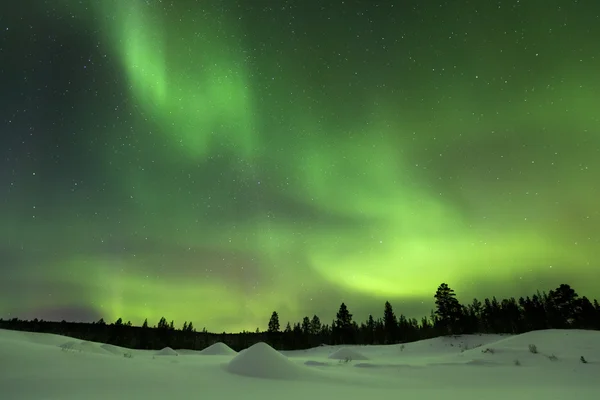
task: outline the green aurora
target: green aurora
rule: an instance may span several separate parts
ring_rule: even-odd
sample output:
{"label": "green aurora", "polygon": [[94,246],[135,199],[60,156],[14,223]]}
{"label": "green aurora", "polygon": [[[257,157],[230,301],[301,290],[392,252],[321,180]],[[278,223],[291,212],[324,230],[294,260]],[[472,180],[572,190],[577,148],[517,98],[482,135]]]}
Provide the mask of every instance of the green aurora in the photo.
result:
{"label": "green aurora", "polygon": [[[51,23],[46,10],[36,10],[32,29],[52,30],[68,17],[74,22],[58,36],[64,41],[78,34],[96,45],[90,57],[81,37],[70,44],[90,60],[88,80],[79,79],[78,110],[67,119],[78,136],[72,140],[69,131],[52,133],[62,141],[69,141],[72,152],[41,147],[28,152],[59,153],[63,164],[40,165],[1,142],[14,173],[0,175],[0,184],[8,188],[0,228],[5,279],[0,284],[0,316],[98,318],[156,322],[163,315],[181,325],[185,319],[213,331],[265,328],[271,311],[277,310],[284,322],[315,314],[328,321],[344,300],[357,319],[380,314],[387,299],[398,312],[417,318],[430,312],[436,287],[444,281],[456,290],[461,301],[488,296],[521,296],[569,282],[581,295],[600,297],[600,46],[600,9],[586,1],[558,6],[559,1],[508,2],[477,6],[461,0],[452,5],[383,2],[377,7],[361,2],[277,2],[173,1],[106,0],[86,3],[63,1]],[[57,112],[30,111],[40,123],[35,135],[45,135],[42,121],[65,120]],[[4,70],[0,76],[2,83],[21,79]],[[1,125],[3,137],[17,129]],[[66,62],[64,68],[82,68]]]}

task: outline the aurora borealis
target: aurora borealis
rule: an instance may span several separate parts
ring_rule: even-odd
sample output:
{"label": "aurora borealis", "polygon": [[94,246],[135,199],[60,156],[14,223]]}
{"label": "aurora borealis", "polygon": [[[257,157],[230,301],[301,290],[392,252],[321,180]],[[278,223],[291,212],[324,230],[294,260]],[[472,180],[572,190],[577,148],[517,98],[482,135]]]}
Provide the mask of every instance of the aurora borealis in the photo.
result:
{"label": "aurora borealis", "polygon": [[581,295],[600,297],[600,2],[547,0],[478,2],[470,1],[251,1],[64,0],[0,5],[0,316],[53,319],[157,321],[162,316],[214,331],[264,330],[273,309],[284,322],[315,314],[329,321],[343,300],[357,319],[381,313],[387,299],[398,313],[416,317],[429,314],[437,285],[446,281],[463,301],[486,296],[521,296],[569,282]]}

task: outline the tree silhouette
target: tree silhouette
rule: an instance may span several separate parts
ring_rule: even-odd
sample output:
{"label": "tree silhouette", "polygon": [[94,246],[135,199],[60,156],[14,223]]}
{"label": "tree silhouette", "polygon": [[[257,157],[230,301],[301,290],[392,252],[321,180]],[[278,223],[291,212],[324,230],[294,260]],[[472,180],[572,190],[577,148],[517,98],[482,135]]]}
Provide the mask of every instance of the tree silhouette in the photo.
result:
{"label": "tree silhouette", "polygon": [[[59,322],[38,320],[27,321],[16,318],[0,319],[0,329],[7,329],[58,334],[89,341],[113,344],[129,348],[148,349],[160,349],[165,347],[184,348],[199,350],[219,341],[223,342],[238,351],[260,341],[265,341],[279,349],[304,349],[322,344],[381,344],[395,342],[409,342],[446,334],[479,333],[501,333],[516,334],[541,329],[600,329],[600,305],[597,300],[578,296],[576,291],[567,284],[561,284],[558,288],[545,292],[538,292],[525,297],[499,299],[492,297],[480,301],[476,299],[464,307],[456,299],[454,292],[446,285],[441,285],[435,293],[436,307],[429,316],[418,320],[394,313],[389,301],[384,307],[382,317],[376,318],[371,314],[364,322],[356,323],[343,302],[331,325],[323,324],[317,315],[297,321],[288,322],[284,331],[279,332],[279,317],[274,318],[271,327],[274,331],[243,332],[234,334],[208,332],[205,327],[197,333],[191,322],[184,322],[182,329],[174,329],[174,321],[168,323],[165,317],[161,318],[156,326],[150,328],[146,319],[139,328],[120,318],[113,323],[106,324],[104,318],[89,324],[63,321]],[[397,330],[395,335],[390,335],[391,320],[396,322]]]}
{"label": "tree silhouette", "polygon": [[385,340],[386,344],[396,343],[397,339],[398,323],[396,316],[390,303],[386,301],[384,307],[384,315],[383,319],[385,331],[385,336],[386,334]]}
{"label": "tree silhouette", "polygon": [[337,344],[349,344],[354,343],[354,329],[352,321],[352,315],[349,311],[345,303],[342,303],[336,315],[336,319],[334,325],[334,330]]}
{"label": "tree silhouette", "polygon": [[168,329],[168,325],[167,321],[165,317],[161,317],[161,318],[158,323],[157,328],[160,329]]}
{"label": "tree silhouette", "polygon": [[278,313],[274,310],[273,312],[268,323],[268,327],[267,332],[273,334],[271,333],[276,333],[280,332],[280,326]]}
{"label": "tree silhouette", "polygon": [[458,322],[461,315],[461,306],[455,296],[454,290],[449,287],[446,283],[442,283],[438,288],[434,296],[436,308],[435,314],[438,316],[440,329],[442,334],[455,334],[460,333],[459,331]]}
{"label": "tree silhouette", "polygon": [[281,346],[280,325],[278,313],[275,311],[273,311],[268,323],[267,334],[267,340],[273,347],[278,348]]}
{"label": "tree silhouette", "polygon": [[318,316],[314,314],[311,320],[311,334],[316,335],[322,334],[321,333],[321,331],[322,327],[321,322]]}
{"label": "tree silhouette", "polygon": [[553,316],[556,319],[554,324],[561,327],[565,327],[573,323],[576,315],[577,310],[578,294],[567,284],[561,284],[557,289],[549,291],[549,302],[551,302],[553,307],[551,307],[555,312]]}
{"label": "tree silhouette", "polygon": [[375,321],[371,313],[368,317],[364,329],[363,327],[364,333],[364,340],[365,340],[367,344],[374,344],[375,340]]}

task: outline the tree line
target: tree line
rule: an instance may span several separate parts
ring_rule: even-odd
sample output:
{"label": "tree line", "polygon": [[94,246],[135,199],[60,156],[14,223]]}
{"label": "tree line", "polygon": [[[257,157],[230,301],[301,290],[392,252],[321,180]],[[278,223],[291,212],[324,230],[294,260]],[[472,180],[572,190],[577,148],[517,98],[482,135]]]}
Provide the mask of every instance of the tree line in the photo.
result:
{"label": "tree line", "polygon": [[244,331],[240,333],[213,333],[203,329],[198,332],[192,322],[185,321],[182,328],[176,328],[174,322],[163,317],[152,328],[146,319],[141,327],[119,319],[112,323],[107,323],[102,319],[94,323],[60,322],[38,320],[0,319],[0,328],[16,330],[59,334],[84,340],[106,343],[136,349],[161,349],[165,347],[200,350],[218,342],[223,342],[238,351],[262,341],[280,350],[304,349],[322,345],[357,344],[386,344],[405,343],[439,336],[450,335],[494,333],[499,334],[515,334],[544,329],[585,329],[600,330],[600,305],[597,300],[590,301],[586,296],[580,297],[568,284],[562,284],[556,289],[526,297],[502,299],[487,298],[482,302],[474,298],[471,303],[463,304],[459,302],[453,289],[443,282],[434,294],[435,308],[430,315],[419,320],[396,314],[390,302],[385,302],[382,317],[376,318],[371,315],[363,323],[355,321],[346,304],[341,304],[335,318],[329,323],[325,323],[316,315],[306,316],[300,321],[293,323],[288,322],[282,330],[278,312],[273,311],[264,331],[257,327],[255,332]]}

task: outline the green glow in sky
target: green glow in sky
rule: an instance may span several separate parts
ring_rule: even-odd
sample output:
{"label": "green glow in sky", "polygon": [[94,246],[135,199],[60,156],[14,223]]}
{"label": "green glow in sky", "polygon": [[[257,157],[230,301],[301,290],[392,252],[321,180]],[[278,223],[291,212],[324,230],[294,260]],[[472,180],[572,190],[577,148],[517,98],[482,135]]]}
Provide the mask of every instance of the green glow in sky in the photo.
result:
{"label": "green glow in sky", "polygon": [[80,14],[81,25],[90,24],[110,67],[121,74],[119,87],[103,86],[100,103],[114,95],[127,106],[125,116],[117,118],[108,105],[97,113],[107,120],[101,125],[82,115],[77,125],[91,137],[100,136],[93,159],[98,172],[81,195],[56,192],[61,204],[36,211],[47,216],[22,222],[30,210],[18,209],[16,195],[8,228],[0,228],[3,237],[11,237],[11,251],[22,245],[54,254],[51,260],[27,258],[13,280],[26,286],[34,277],[45,282],[44,295],[25,302],[27,292],[0,294],[0,313],[81,307],[108,320],[157,321],[161,316],[216,331],[264,328],[273,309],[285,320],[316,314],[329,320],[343,300],[358,319],[381,312],[386,299],[400,312],[415,318],[429,313],[435,288],[447,281],[467,303],[475,296],[522,296],[566,282],[588,297],[599,296],[600,268],[600,57],[596,37],[600,37],[600,26],[586,10],[573,7],[544,9],[544,18],[537,18],[528,4],[501,12],[521,18],[499,17],[496,5],[447,6],[444,12],[423,5],[418,25],[407,10],[371,8],[365,16],[333,6],[279,9],[230,6],[232,2],[207,2],[186,6],[168,2],[107,0]]}

